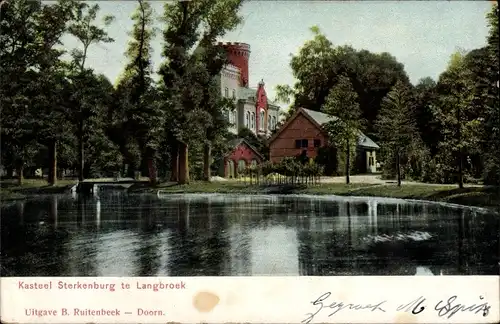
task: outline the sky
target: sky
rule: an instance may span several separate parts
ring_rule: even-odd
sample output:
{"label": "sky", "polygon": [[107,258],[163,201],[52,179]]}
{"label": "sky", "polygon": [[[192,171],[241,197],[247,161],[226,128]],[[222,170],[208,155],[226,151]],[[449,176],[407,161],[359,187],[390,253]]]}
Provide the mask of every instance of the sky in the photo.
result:
{"label": "sky", "polygon": [[[312,38],[309,28],[315,24],[336,45],[350,45],[357,49],[365,49],[375,53],[388,52],[403,64],[412,83],[416,84],[420,78],[429,77],[436,79],[445,69],[452,53],[459,49],[470,50],[485,46],[488,29],[485,16],[493,4],[489,1],[302,1],[295,0],[283,1],[261,1],[251,0],[244,4],[241,11],[244,21],[238,28],[224,36],[220,41],[242,42],[250,44],[251,50],[249,66],[250,87],[256,87],[259,80],[264,79],[269,99],[275,100],[275,86],[279,84],[293,85],[295,81],[290,66],[290,55],[297,53],[304,42]],[[138,4],[134,1],[98,1],[101,8],[101,15],[115,15],[115,22],[106,30],[115,41],[113,43],[92,45],[87,62],[96,72],[104,74],[114,83],[122,71],[127,60],[123,54],[130,38],[128,34],[132,27],[132,21],[130,17]],[[162,60],[161,56],[162,42],[160,33],[153,42],[153,62],[157,68]],[[156,15],[162,15],[164,1],[151,1]],[[64,39],[64,46],[69,49],[79,46],[77,42],[69,36]],[[163,29],[162,23],[158,22],[156,27]]]}

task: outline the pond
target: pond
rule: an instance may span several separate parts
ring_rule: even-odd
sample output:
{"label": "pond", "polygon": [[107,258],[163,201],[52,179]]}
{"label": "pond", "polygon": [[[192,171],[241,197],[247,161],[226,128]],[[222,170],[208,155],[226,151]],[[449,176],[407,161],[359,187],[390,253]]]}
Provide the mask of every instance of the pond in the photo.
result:
{"label": "pond", "polygon": [[471,208],[460,208],[436,204],[377,198],[359,198],[291,196],[197,195],[130,195],[115,191],[102,192],[97,197],[41,196],[3,206],[1,212],[1,240],[2,276],[220,276],[301,275],[307,276],[348,275],[499,275],[499,240],[500,224],[498,215]]}

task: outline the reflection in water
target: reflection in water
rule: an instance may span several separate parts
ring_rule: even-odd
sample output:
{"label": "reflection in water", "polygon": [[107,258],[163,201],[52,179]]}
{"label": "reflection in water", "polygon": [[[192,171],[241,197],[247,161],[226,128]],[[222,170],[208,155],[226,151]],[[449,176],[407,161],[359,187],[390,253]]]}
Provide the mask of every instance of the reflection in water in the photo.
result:
{"label": "reflection in water", "polygon": [[393,202],[381,199],[345,199],[274,196],[168,195],[163,198],[150,195],[128,195],[102,189],[96,197],[47,196],[35,198],[2,208],[1,244],[3,276],[152,276],[277,275],[499,275],[499,216],[468,209],[459,209],[432,204]]}

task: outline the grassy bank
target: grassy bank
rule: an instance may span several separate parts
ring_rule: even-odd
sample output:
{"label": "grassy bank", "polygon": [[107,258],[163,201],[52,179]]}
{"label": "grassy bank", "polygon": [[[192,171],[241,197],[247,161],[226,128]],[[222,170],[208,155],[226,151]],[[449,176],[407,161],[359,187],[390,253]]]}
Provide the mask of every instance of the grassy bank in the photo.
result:
{"label": "grassy bank", "polygon": [[405,185],[398,187],[392,184],[376,185],[378,184],[364,184],[358,183],[349,185],[336,183],[316,185],[314,186],[293,186],[289,185],[275,186],[266,186],[250,185],[243,183],[229,182],[194,182],[188,185],[164,184],[153,187],[144,186],[135,186],[130,188],[130,191],[138,193],[143,192],[157,193],[160,189],[162,194],[175,193],[230,193],[253,194],[299,194],[322,195],[357,196],[381,197],[407,199],[424,200],[451,203],[471,206],[491,208],[499,208],[500,204],[499,188],[479,187],[469,187],[460,189],[455,185],[440,185],[418,184]]}
{"label": "grassy bank", "polygon": [[[319,185],[272,185],[251,185],[247,183],[235,181],[220,182],[193,182],[188,185],[178,185],[174,183],[165,183],[152,187],[146,183],[135,184],[129,188],[129,192],[136,193],[157,193],[159,189],[163,194],[174,193],[212,193],[245,194],[299,194],[320,195],[365,196],[423,200],[443,202],[496,209],[500,211],[500,188],[484,187],[468,187],[461,189],[454,185],[409,184],[398,187],[393,184],[371,184],[355,183],[348,185],[340,183],[326,183]],[[22,199],[31,194],[55,194],[67,192],[70,187],[75,184],[76,180],[61,180],[54,186],[50,186],[44,179],[28,179],[20,186],[13,180],[3,180],[0,184],[0,197],[2,201]]]}
{"label": "grassy bank", "polygon": [[46,180],[42,179],[25,179],[22,185],[18,184],[16,179],[11,179],[7,180],[2,180],[0,183],[0,197],[2,201],[11,200],[22,199],[26,197],[26,195],[37,194],[58,194],[66,192],[70,187],[77,183],[75,180],[59,180],[56,185],[49,185]]}

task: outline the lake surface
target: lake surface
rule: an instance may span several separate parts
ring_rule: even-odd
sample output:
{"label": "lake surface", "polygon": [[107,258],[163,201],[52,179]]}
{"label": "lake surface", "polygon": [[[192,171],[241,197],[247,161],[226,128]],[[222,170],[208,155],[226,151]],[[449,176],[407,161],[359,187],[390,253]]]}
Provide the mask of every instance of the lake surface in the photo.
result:
{"label": "lake surface", "polygon": [[304,275],[309,276],[350,275],[499,275],[499,247],[500,217],[477,209],[457,208],[435,204],[415,203],[377,198],[217,195],[127,195],[123,193],[102,191],[98,197],[82,198],[69,196],[42,196],[4,206],[1,210],[1,276],[169,276]]}

